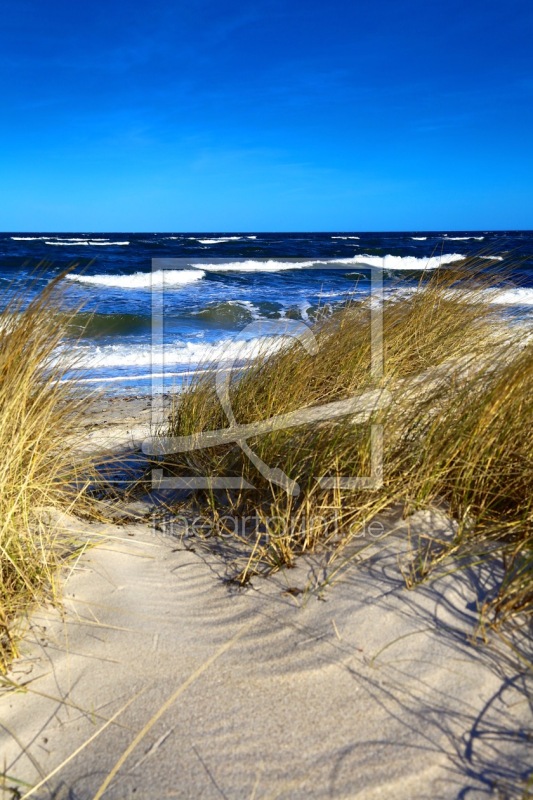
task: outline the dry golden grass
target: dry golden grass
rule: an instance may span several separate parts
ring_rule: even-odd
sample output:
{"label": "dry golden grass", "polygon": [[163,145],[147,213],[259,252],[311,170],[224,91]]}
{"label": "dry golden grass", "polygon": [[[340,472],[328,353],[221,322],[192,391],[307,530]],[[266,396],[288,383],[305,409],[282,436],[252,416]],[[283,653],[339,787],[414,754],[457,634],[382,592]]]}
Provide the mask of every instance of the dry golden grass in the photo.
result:
{"label": "dry golden grass", "polygon": [[[444,507],[459,521],[459,534],[449,549],[463,553],[474,546],[486,553],[494,552],[505,563],[505,579],[491,607],[503,617],[518,610],[533,611],[532,562],[533,414],[533,348],[522,328],[511,329],[498,322],[493,301],[497,296],[494,277],[471,262],[459,268],[439,271],[423,277],[416,289],[399,301],[385,301],[383,323],[384,376],[377,380],[371,378],[370,303],[356,301],[314,326],[319,352],[310,356],[297,342],[275,353],[258,357],[249,369],[231,378],[230,401],[238,424],[264,420],[287,412],[347,398],[374,388],[390,391],[391,405],[373,412],[370,421],[383,429],[383,477],[381,488],[349,491],[332,488],[326,491],[316,482],[316,476],[362,476],[372,471],[370,425],[354,425],[350,418],[268,432],[247,443],[269,467],[277,467],[298,483],[300,494],[292,495],[259,474],[237,443],[167,456],[166,469],[173,475],[242,476],[256,487],[254,491],[206,492],[205,499],[218,530],[223,514],[255,515],[259,521],[242,540],[248,552],[246,567],[237,576],[244,581],[256,570],[271,570],[292,562],[298,554],[319,547],[336,553],[379,512],[401,502],[407,512],[434,506]],[[228,427],[228,422],[217,396],[212,375],[203,373],[184,391],[173,413],[168,436],[184,436]]]}
{"label": "dry golden grass", "polygon": [[48,524],[42,510],[49,506],[69,510],[82,501],[84,483],[92,473],[92,464],[79,462],[75,464],[67,440],[74,435],[78,421],[87,410],[87,402],[70,383],[61,382],[69,368],[68,359],[57,354],[68,323],[68,315],[60,311],[58,288],[61,276],[50,284],[29,303],[25,302],[26,292],[19,293],[0,314],[0,665],[5,665],[13,651],[15,640],[13,623],[34,601],[54,594],[54,570],[65,554],[72,551],[72,544],[52,525]]}

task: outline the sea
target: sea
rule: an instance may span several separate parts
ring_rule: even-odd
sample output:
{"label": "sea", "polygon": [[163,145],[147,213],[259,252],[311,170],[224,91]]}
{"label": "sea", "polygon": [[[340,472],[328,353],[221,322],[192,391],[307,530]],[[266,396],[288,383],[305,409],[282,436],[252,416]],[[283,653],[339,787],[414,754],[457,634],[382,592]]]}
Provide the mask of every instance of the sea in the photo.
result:
{"label": "sea", "polygon": [[9,232],[0,234],[0,303],[7,304],[14,293],[24,290],[28,299],[54,277],[68,271],[62,281],[61,304],[78,310],[63,348],[76,363],[66,376],[94,390],[115,394],[142,394],[180,390],[196,371],[224,364],[243,364],[264,345],[274,347],[283,340],[283,321],[292,320],[306,326],[351,298],[366,297],[376,285],[371,282],[378,273],[385,296],[397,293],[398,302],[424,275],[470,256],[499,271],[502,290],[497,309],[510,320],[533,324],[533,231],[430,231],[380,232],[339,231],[318,233],[210,232],[171,233]]}

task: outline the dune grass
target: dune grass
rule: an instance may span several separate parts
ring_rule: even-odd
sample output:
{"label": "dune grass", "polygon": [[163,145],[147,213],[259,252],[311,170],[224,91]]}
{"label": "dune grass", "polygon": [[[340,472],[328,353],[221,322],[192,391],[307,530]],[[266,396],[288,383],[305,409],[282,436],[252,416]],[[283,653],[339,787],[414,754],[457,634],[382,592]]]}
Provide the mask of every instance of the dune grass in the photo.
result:
{"label": "dune grass", "polygon": [[46,510],[51,507],[68,510],[83,502],[84,483],[92,473],[92,465],[87,461],[73,458],[71,447],[78,422],[87,409],[88,402],[70,383],[61,382],[73,362],[57,353],[67,328],[69,316],[62,311],[58,290],[60,276],[28,302],[30,286],[16,293],[0,315],[0,666],[5,666],[14,651],[16,640],[16,622],[34,601],[53,597],[55,568],[72,549],[73,543],[51,523]]}
{"label": "dune grass", "polygon": [[[281,469],[299,488],[292,494],[260,474],[236,442],[166,457],[164,468],[170,475],[235,476],[247,479],[254,490],[208,491],[201,497],[202,513],[210,513],[216,531],[235,532],[224,520],[230,514],[255,520],[237,537],[244,554],[235,577],[245,583],[254,572],[274,570],[291,563],[301,553],[324,548],[334,558],[378,513],[401,503],[406,513],[436,506],[446,509],[459,523],[457,536],[447,549],[459,553],[493,554],[504,562],[504,578],[488,609],[503,619],[517,611],[532,612],[533,510],[533,459],[530,444],[533,439],[533,348],[522,328],[511,329],[497,322],[493,276],[470,265],[443,270],[426,277],[398,302],[386,300],[383,310],[383,376],[372,377],[370,328],[372,308],[369,302],[354,302],[314,323],[317,351],[311,356],[297,341],[278,351],[260,355],[245,371],[236,370],[229,381],[232,410],[239,425],[351,398],[369,391],[387,392],[390,401],[373,411],[369,419],[382,433],[383,469],[376,489],[323,489],[316,477],[369,475],[373,466],[370,424],[355,424],[352,416],[302,424],[249,438],[246,442],[269,467]],[[72,443],[89,401],[72,383],[62,381],[72,364],[60,354],[62,342],[72,333],[72,319],[62,306],[57,278],[28,304],[23,294],[12,300],[0,315],[0,662],[5,666],[16,645],[16,620],[37,600],[55,596],[55,568],[77,546],[47,520],[46,508],[90,510],[91,501],[84,488],[95,480],[95,463],[73,454]],[[178,400],[167,434],[179,437],[229,426],[217,395],[212,374],[199,373]]]}
{"label": "dune grass", "polygon": [[[502,559],[505,575],[498,595],[492,599],[489,610],[502,619],[517,611],[532,612],[533,488],[533,348],[523,327],[505,326],[497,315],[497,283],[501,279],[473,263],[424,275],[417,286],[399,300],[388,299],[383,304],[383,375],[372,378],[370,325],[373,306],[368,301],[354,302],[313,326],[319,350],[312,356],[296,341],[280,351],[260,354],[246,371],[235,371],[230,384],[231,406],[238,425],[362,394],[372,389],[389,393],[391,403],[372,412],[370,419],[382,440],[382,473],[375,489],[344,490],[333,485],[327,490],[315,479],[319,476],[363,476],[371,474],[373,450],[369,424],[354,424],[353,417],[305,424],[247,439],[247,444],[270,467],[277,467],[298,484],[299,492],[292,494],[261,476],[237,442],[166,456],[165,468],[170,475],[242,476],[254,486],[254,490],[205,491],[205,499],[217,531],[233,534],[227,515],[254,515],[255,523],[239,539],[246,552],[245,565],[235,577],[244,583],[255,573],[290,565],[300,553],[323,548],[334,556],[381,511],[402,504],[405,514],[423,508],[442,507],[458,521],[458,534],[446,550],[461,554],[472,551]],[[177,437],[224,428],[229,424],[216,392],[213,375],[200,373],[178,400],[165,435]]]}

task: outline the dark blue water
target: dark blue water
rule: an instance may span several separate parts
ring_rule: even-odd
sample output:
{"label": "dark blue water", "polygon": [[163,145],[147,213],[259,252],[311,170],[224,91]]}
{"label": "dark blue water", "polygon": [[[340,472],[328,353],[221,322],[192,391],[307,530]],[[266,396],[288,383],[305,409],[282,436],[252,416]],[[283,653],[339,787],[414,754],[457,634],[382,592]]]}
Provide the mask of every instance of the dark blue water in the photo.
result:
{"label": "dark blue water", "polygon": [[[502,297],[507,313],[529,320],[533,315],[533,231],[418,232],[397,233],[199,233],[128,234],[124,233],[0,233],[0,283],[5,301],[11,291],[38,273],[35,289],[67,268],[72,272],[65,280],[65,303],[94,314],[80,341],[69,342],[69,352],[75,352],[86,384],[115,392],[142,392],[150,390],[151,375],[164,376],[164,387],[180,383],[196,367],[252,352],[243,350],[238,338],[257,339],[256,321],[294,319],[310,322],[320,313],[353,296],[365,296],[370,290],[370,267],[379,267],[387,293],[416,283],[424,269],[440,269],[471,254],[504,270],[509,285]],[[163,339],[153,325],[154,312],[163,319]],[[87,322],[87,315],[78,317],[80,331]]]}

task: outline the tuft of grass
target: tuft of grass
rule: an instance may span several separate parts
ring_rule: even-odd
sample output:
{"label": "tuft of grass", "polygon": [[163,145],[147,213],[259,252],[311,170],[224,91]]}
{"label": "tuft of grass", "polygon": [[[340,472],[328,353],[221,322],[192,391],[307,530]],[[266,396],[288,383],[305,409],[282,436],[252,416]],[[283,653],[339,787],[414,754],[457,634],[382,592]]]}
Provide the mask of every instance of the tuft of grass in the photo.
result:
{"label": "tuft of grass", "polygon": [[[245,547],[244,565],[236,577],[244,583],[254,572],[279,569],[307,550],[326,549],[333,557],[380,512],[402,503],[406,514],[417,508],[444,507],[459,523],[457,536],[446,550],[465,554],[471,548],[502,558],[505,575],[498,595],[489,606],[501,619],[519,611],[532,612],[533,497],[533,420],[531,399],[533,391],[533,347],[522,327],[505,326],[494,305],[501,277],[472,263],[426,275],[410,292],[383,302],[383,375],[373,378],[371,366],[371,301],[352,302],[312,328],[319,350],[311,356],[297,341],[276,352],[260,354],[247,369],[231,376],[229,393],[233,414],[240,425],[356,396],[372,390],[387,392],[391,402],[375,409],[369,417],[382,438],[382,480],[378,488],[348,491],[332,486],[326,490],[315,478],[326,476],[358,477],[371,474],[374,445],[369,424],[361,425],[356,417],[305,423],[283,430],[273,430],[247,440],[247,445],[271,468],[281,469],[300,489],[293,495],[260,474],[238,442],[166,456],[165,468],[171,475],[236,476],[245,478],[255,490],[207,492],[205,498],[217,530],[222,530],[226,515],[254,515],[255,523],[248,533],[239,533],[240,545]],[[181,437],[229,427],[217,394],[213,375],[203,372],[177,399],[166,435]]]}
{"label": "tuft of grass", "polygon": [[46,510],[52,507],[69,511],[82,502],[85,483],[95,471],[87,460],[74,458],[72,449],[79,421],[87,409],[88,401],[72,384],[63,380],[73,362],[61,354],[61,345],[69,324],[69,317],[61,308],[59,276],[28,303],[29,287],[14,295],[0,314],[0,666],[5,667],[14,652],[16,641],[16,622],[33,602],[54,596],[54,571],[63,558],[72,551],[72,542],[52,524]]}

